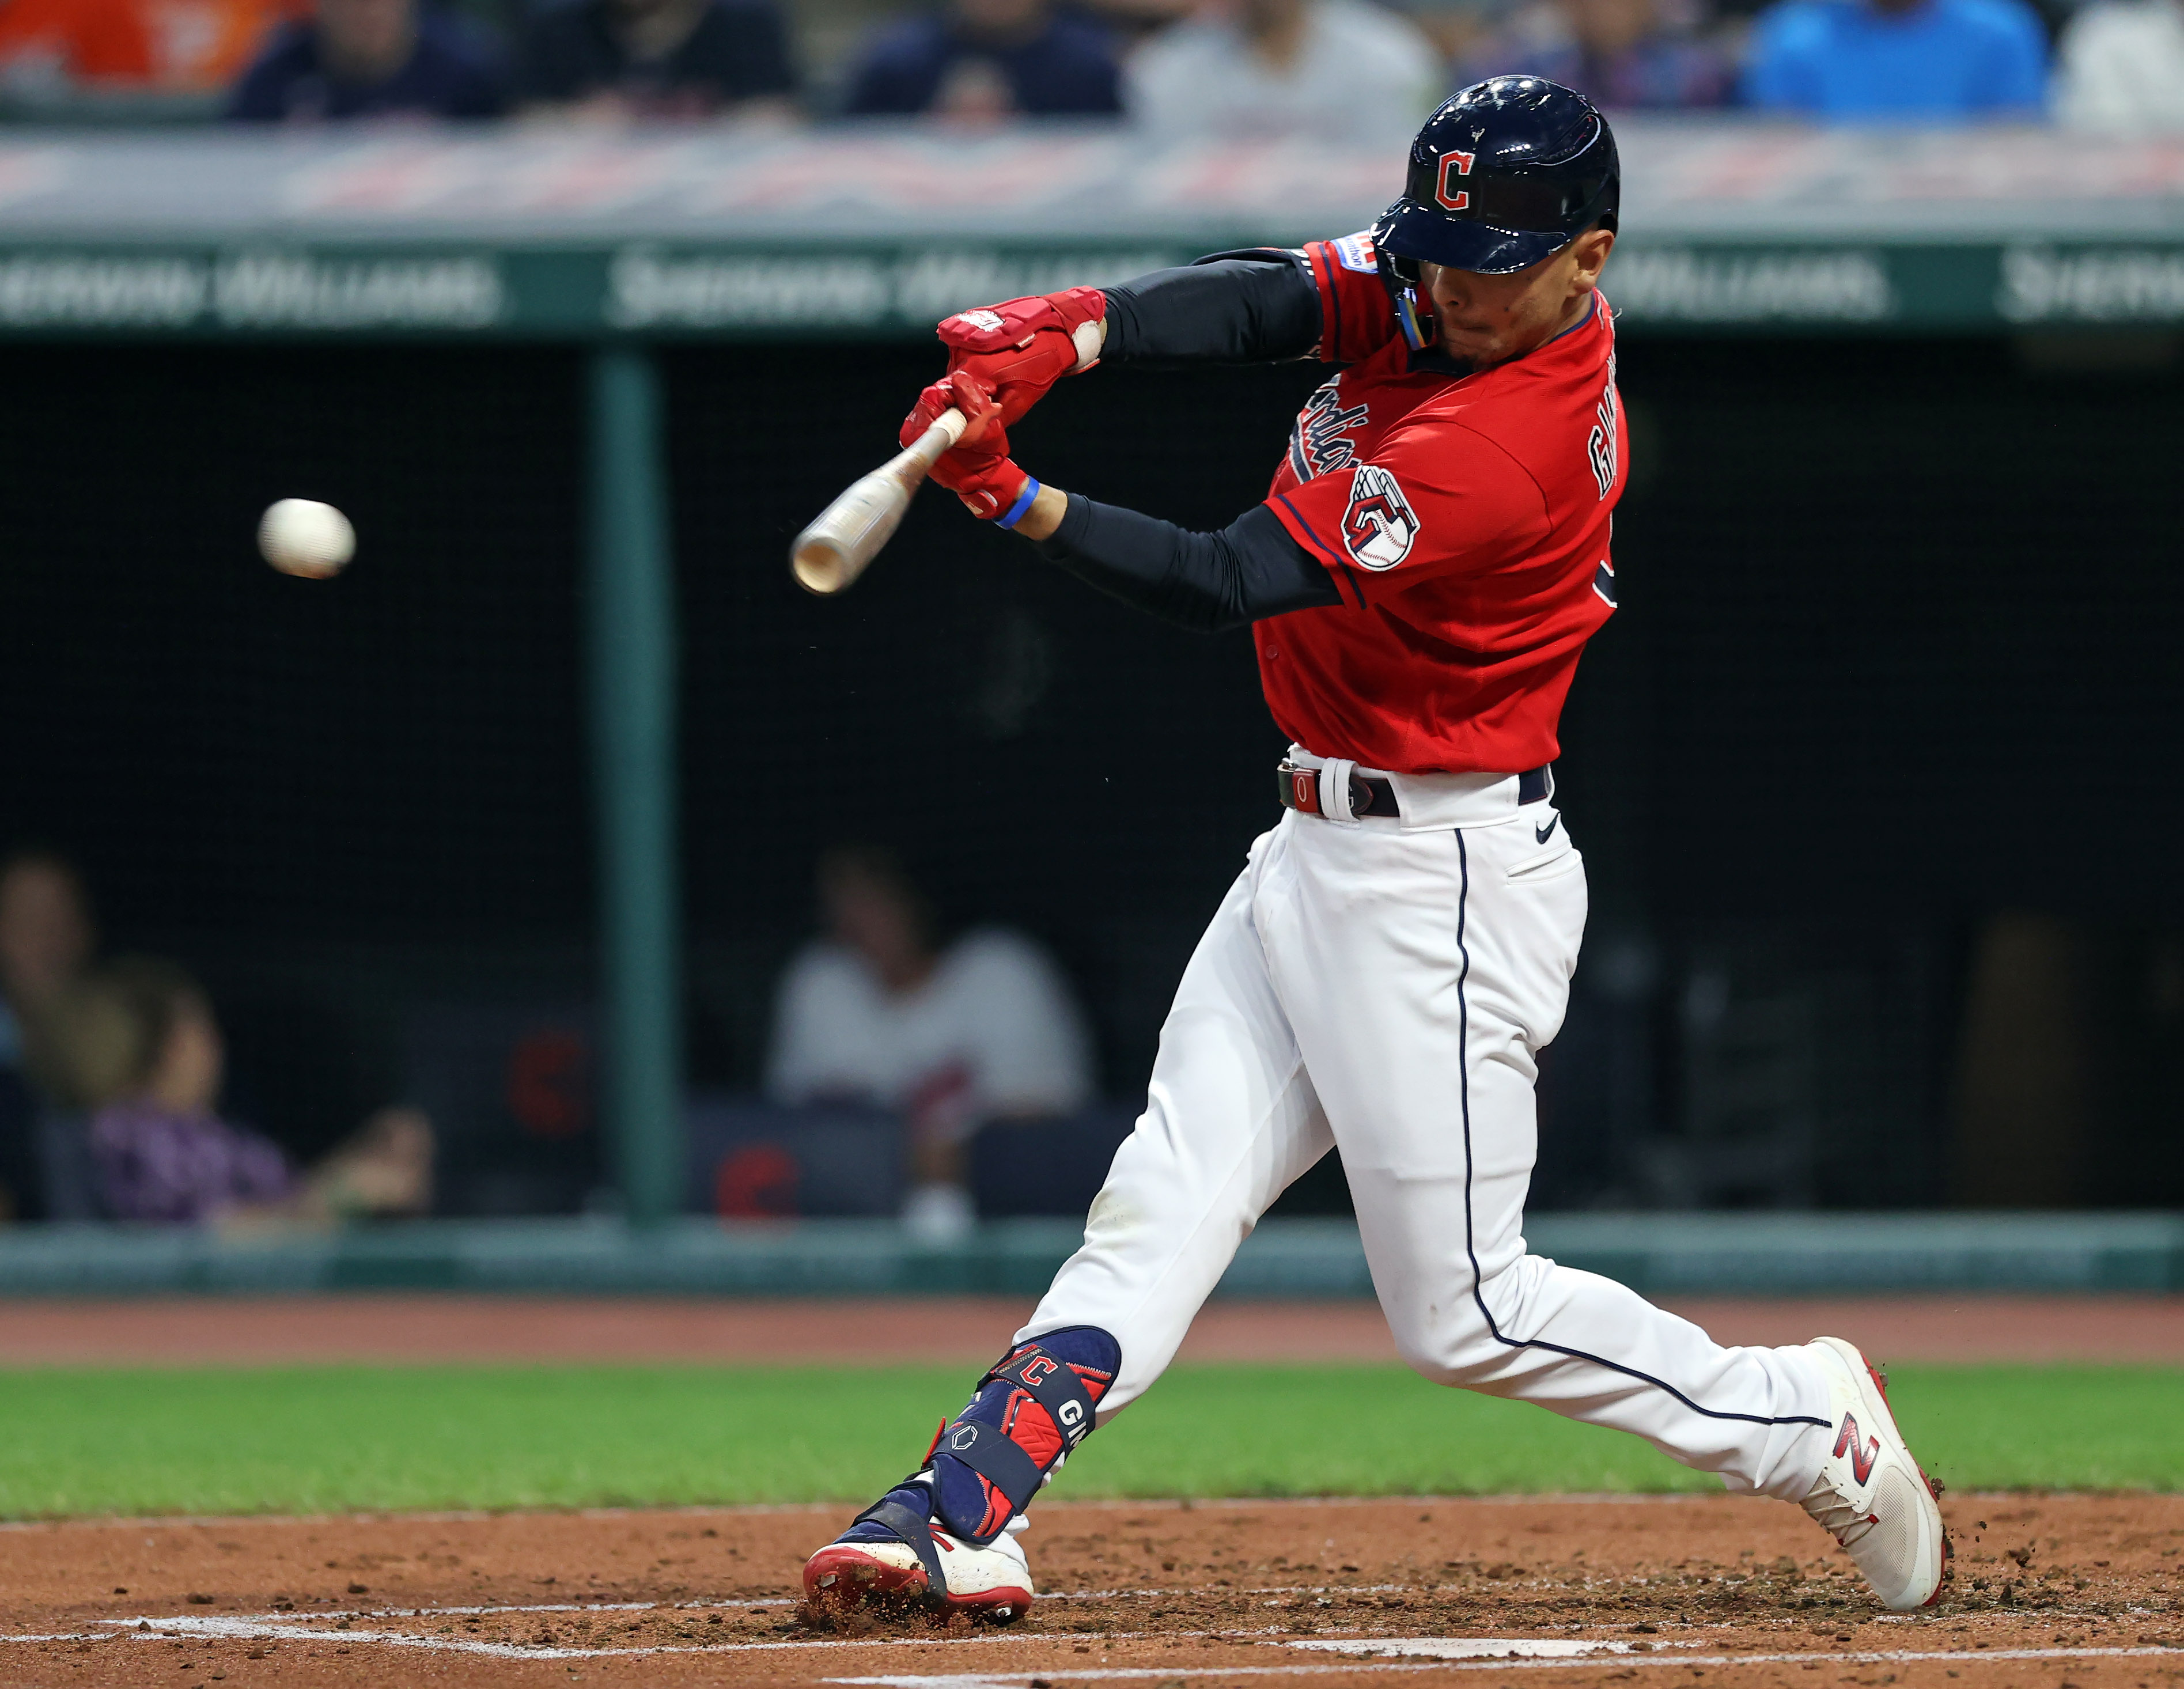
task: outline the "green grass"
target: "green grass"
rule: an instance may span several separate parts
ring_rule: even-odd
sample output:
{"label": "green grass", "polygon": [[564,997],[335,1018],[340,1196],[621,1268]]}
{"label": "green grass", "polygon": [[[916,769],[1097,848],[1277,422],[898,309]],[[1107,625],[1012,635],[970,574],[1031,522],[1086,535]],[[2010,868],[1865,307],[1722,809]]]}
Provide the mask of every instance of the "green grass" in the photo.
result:
{"label": "green grass", "polygon": [[[210,1370],[38,1369],[0,1374],[0,1516],[190,1513],[870,1499],[922,1451],[938,1419],[961,1403],[967,1380],[960,1368],[569,1367],[405,1368],[328,1367]],[[1625,1435],[1569,1424],[1537,1409],[1434,1388],[1394,1367],[1183,1367],[1074,1457],[1057,1492],[1073,1497],[1708,1490],[1716,1486]],[[1959,1487],[2184,1488],[2184,1368],[2075,1367],[1899,1368],[1892,1388],[1906,1430],[1930,1470]]]}

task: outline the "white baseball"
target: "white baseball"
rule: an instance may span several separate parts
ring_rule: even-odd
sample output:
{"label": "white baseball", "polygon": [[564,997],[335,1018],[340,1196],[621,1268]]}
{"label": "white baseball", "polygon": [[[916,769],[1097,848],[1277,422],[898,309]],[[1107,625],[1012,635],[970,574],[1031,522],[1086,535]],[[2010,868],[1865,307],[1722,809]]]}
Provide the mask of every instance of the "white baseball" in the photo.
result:
{"label": "white baseball", "polygon": [[285,574],[321,580],[337,575],[350,560],[355,550],[355,533],[348,519],[334,505],[314,500],[290,498],[278,500],[265,510],[258,529],[258,545],[267,563]]}

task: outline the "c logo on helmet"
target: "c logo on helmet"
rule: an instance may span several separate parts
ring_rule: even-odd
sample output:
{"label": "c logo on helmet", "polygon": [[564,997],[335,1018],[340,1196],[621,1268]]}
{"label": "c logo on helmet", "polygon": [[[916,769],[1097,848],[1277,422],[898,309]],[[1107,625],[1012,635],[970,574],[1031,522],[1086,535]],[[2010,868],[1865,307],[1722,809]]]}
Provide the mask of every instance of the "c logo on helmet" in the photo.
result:
{"label": "c logo on helmet", "polygon": [[1450,185],[1451,170],[1457,176],[1468,177],[1475,159],[1475,153],[1452,151],[1443,155],[1440,159],[1435,193],[1437,203],[1444,209],[1453,212],[1466,210],[1470,203],[1468,190],[1452,189]]}

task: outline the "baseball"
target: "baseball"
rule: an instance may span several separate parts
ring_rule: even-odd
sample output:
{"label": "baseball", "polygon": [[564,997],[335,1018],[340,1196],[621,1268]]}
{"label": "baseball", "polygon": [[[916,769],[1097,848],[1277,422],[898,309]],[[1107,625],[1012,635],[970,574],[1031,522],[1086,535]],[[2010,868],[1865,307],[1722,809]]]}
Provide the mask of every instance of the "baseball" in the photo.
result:
{"label": "baseball", "polygon": [[321,580],[337,575],[350,561],[355,549],[355,533],[348,519],[335,506],[315,500],[292,498],[279,499],[266,510],[259,526],[257,543],[266,562],[284,574]]}

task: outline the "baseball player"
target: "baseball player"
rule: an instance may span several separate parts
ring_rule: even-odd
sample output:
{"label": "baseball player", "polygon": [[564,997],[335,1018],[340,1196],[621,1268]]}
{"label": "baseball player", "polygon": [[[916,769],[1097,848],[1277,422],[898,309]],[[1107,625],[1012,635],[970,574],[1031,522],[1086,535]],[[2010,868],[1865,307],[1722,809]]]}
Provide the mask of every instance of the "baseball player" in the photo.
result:
{"label": "baseball player", "polygon": [[[1279,772],[1281,822],[1257,839],[1183,975],[1151,1073],[1147,1106],[1090,1210],[1084,1238],[1010,1349],[907,1477],[806,1564],[806,1593],[824,1607],[921,1598],[996,1621],[1021,1615],[1034,1589],[1017,1533],[1028,1503],[1083,1439],[1156,1380],[1242,1240],[1285,1186],[1339,1144],[1376,1291],[1403,1358],[1425,1377],[1630,1431],[1732,1489],[1798,1502],[1842,1543],[1888,1608],[1913,1609],[1936,1597],[1949,1553],[1940,1511],[1862,1354],[1834,1337],[1794,1347],[1726,1347],[1618,1284],[1527,1252],[1521,1214],[1535,1154],[1536,1057],[1561,1025],[1587,907],[1582,858],[1554,801],[1557,720],[1581,648],[1615,609],[1610,519],[1628,470],[1610,309],[1596,286],[1617,237],[1620,167],[1608,124],[1582,96],[1535,77],[1498,77],[1462,91],[1429,118],[1412,146],[1404,192],[1370,231],[1285,251],[1229,252],[1117,287],[1009,301],[941,324],[951,364],[905,423],[905,441],[954,404],[972,424],[933,477],[1086,583],[1168,621],[1208,631],[1251,624],[1267,703],[1293,744]],[[1316,356],[1338,368],[1300,411],[1268,497],[1218,532],[1195,532],[1043,484],[1010,460],[1006,429],[1061,376],[1101,361],[1251,361]]]}

